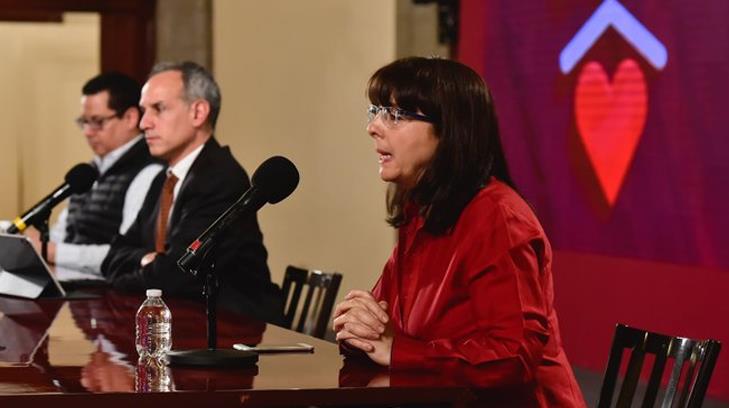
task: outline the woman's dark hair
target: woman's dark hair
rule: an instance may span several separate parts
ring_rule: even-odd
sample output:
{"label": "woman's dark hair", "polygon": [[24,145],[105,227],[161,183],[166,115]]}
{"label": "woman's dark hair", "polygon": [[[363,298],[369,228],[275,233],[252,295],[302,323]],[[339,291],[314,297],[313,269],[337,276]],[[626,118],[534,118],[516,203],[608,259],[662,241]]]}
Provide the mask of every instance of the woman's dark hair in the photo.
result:
{"label": "woman's dark hair", "polygon": [[398,60],[378,69],[369,80],[367,94],[372,104],[386,106],[395,106],[408,111],[421,112],[434,120],[433,126],[439,142],[433,158],[414,187],[408,189],[392,184],[387,195],[388,223],[396,228],[408,222],[405,212],[406,206],[413,202],[425,219],[425,229],[432,234],[446,234],[455,224],[463,209],[479,190],[487,184],[492,176],[514,187],[509,175],[501,143],[492,97],[480,76],[470,68],[458,62],[437,58],[410,57]]}

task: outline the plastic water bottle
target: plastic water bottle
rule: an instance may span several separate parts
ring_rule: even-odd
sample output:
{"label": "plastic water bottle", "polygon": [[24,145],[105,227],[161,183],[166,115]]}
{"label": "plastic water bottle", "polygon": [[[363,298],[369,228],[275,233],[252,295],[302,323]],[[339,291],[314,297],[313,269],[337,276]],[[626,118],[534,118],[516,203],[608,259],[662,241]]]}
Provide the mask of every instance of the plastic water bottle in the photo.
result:
{"label": "plastic water bottle", "polygon": [[136,348],[140,358],[153,358],[160,359],[165,357],[167,353],[171,348],[171,312],[161,298],[162,292],[160,289],[148,289],[146,292],[147,298],[142,304],[138,310],[136,316]]}

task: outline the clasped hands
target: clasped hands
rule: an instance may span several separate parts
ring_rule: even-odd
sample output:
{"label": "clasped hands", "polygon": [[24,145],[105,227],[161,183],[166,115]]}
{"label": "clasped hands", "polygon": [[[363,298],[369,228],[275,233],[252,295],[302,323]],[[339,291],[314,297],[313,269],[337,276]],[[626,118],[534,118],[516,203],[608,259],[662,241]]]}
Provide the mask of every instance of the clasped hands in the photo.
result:
{"label": "clasped hands", "polygon": [[333,316],[333,328],[336,334],[337,341],[343,342],[366,353],[374,362],[384,366],[390,366],[392,345],[393,339],[392,328],[387,311],[387,302],[383,301],[378,302],[369,292],[358,290],[352,290],[345,297],[343,301],[336,306]]}

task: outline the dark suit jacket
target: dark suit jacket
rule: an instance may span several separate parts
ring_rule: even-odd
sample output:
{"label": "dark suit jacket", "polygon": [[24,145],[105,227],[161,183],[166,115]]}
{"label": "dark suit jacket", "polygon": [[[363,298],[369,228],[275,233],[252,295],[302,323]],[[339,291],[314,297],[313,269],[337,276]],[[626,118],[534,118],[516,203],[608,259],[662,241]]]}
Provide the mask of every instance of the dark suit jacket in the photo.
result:
{"label": "dark suit jacket", "polygon": [[[140,262],[145,253],[154,252],[155,244],[156,222],[162,185],[166,176],[164,171],[154,180],[136,220],[124,235],[118,235],[113,241],[109,252],[102,265],[102,272],[115,288],[124,290],[141,291],[148,288],[160,288],[166,296],[182,296],[202,299],[202,279],[180,270],[176,263],[189,244],[193,241],[250,187],[248,176],[232,155],[227,147],[222,147],[212,137],[205,145],[183,181],[172,211],[164,254],[158,254],[153,262],[141,269]],[[219,304],[231,310],[244,313],[271,322],[280,322],[283,305],[279,288],[271,282],[266,260],[267,256],[255,213],[242,217],[218,238],[215,255],[215,269],[220,281]]]}

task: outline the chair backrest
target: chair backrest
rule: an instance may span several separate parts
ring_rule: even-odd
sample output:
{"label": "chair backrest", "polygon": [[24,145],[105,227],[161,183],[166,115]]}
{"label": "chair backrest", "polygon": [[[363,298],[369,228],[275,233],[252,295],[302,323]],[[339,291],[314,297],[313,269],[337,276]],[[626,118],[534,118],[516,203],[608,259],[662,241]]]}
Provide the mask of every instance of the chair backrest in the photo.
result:
{"label": "chair backrest", "polygon": [[654,407],[667,364],[672,367],[660,407],[701,407],[706,390],[721,347],[720,342],[713,340],[698,340],[664,335],[617,324],[609,359],[599,398],[598,408],[611,407],[621,365],[624,349],[632,349],[615,407],[630,407],[635,395],[646,354],[651,354],[655,356],[642,403],[642,407]]}
{"label": "chair backrest", "polygon": [[[283,284],[283,290],[286,301],[285,314],[284,320],[287,327],[294,329],[299,332],[321,338],[325,336],[329,320],[342,278],[340,273],[326,273],[316,270],[310,271],[292,266],[288,266],[285,273]],[[303,304],[298,314],[299,317],[295,325],[294,322],[304,285],[308,286]]]}
{"label": "chair backrest", "polygon": [[300,297],[303,287],[306,283],[308,276],[308,271],[303,269],[292,266],[288,266],[285,272],[282,288],[285,304],[284,325],[289,328],[292,328],[292,323],[298,307]]}

